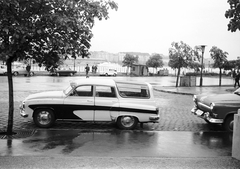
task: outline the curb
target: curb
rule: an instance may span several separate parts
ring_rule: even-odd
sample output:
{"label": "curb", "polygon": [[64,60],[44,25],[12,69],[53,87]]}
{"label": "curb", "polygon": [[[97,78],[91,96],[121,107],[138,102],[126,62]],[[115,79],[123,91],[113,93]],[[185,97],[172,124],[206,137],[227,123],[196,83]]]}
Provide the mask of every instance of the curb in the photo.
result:
{"label": "curb", "polygon": [[169,91],[158,89],[153,89],[160,92],[162,92],[174,94],[187,95],[193,96],[195,94],[190,93],[178,92],[173,91]]}

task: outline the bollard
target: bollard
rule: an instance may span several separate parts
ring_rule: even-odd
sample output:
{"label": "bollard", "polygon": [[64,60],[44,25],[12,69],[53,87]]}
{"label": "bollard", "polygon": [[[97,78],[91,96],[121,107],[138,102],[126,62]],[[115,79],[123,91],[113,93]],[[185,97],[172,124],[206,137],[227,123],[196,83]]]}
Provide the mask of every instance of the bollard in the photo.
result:
{"label": "bollard", "polygon": [[234,122],[233,137],[232,155],[232,157],[237,159],[240,160],[240,109],[238,109],[238,114],[235,114],[234,117]]}

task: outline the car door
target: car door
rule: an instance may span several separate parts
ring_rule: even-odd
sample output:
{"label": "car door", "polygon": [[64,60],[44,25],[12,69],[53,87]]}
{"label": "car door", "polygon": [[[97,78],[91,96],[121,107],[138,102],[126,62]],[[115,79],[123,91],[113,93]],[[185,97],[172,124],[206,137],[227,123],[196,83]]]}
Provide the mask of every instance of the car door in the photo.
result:
{"label": "car door", "polygon": [[91,85],[83,85],[76,87],[73,92],[69,96],[65,98],[64,103],[64,107],[66,110],[63,114],[63,119],[78,119],[86,121],[93,121],[94,119],[94,103],[93,90],[93,86]]}
{"label": "car door", "polygon": [[115,116],[119,111],[119,101],[116,94],[116,90],[115,87],[111,86],[102,86],[99,85],[95,86],[95,112],[94,121],[111,121],[111,116]]}

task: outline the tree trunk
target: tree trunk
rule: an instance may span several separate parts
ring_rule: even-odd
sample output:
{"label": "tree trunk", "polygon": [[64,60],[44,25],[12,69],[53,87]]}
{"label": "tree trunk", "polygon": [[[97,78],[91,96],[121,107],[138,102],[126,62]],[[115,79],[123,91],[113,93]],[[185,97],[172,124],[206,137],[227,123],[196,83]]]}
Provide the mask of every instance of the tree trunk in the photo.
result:
{"label": "tree trunk", "polygon": [[222,72],[220,67],[219,70],[220,68],[219,77],[219,86],[221,86],[221,82]]}
{"label": "tree trunk", "polygon": [[127,77],[128,73],[129,67],[127,65],[126,74]]}
{"label": "tree trunk", "polygon": [[177,88],[178,86],[179,78],[180,74],[180,71],[181,67],[179,65],[178,70],[177,77],[176,86]]}
{"label": "tree trunk", "polygon": [[7,74],[8,78],[9,94],[9,109],[8,120],[7,131],[7,135],[12,135],[13,133],[12,128],[13,130],[13,120],[14,108],[14,104],[13,89],[12,71],[12,62],[10,58],[7,61]]}

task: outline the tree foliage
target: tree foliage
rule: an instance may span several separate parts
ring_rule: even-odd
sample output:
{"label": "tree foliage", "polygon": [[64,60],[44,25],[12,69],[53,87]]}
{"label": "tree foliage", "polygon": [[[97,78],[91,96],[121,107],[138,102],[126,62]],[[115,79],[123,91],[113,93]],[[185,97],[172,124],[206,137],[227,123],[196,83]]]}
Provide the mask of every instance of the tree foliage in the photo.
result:
{"label": "tree foliage", "polygon": [[132,66],[134,63],[138,63],[138,56],[135,56],[127,53],[124,57],[123,62],[122,60],[123,66],[127,66],[127,72],[129,68],[132,67]]}
{"label": "tree foliage", "polygon": [[229,6],[230,4],[230,9],[228,9],[225,13],[225,17],[230,19],[229,23],[228,24],[228,30],[232,32],[234,32],[238,30],[240,30],[240,1],[238,0],[228,0]]}
{"label": "tree foliage", "polygon": [[138,63],[138,56],[134,56],[130,54],[127,53],[124,57],[123,62],[122,60],[123,66],[132,67],[132,66],[134,63]]}
{"label": "tree foliage", "polygon": [[178,69],[177,79],[176,84],[176,88],[178,85],[178,81],[180,74],[180,69],[188,66],[190,62],[192,62],[194,54],[193,55],[193,51],[191,47],[185,43],[181,41],[179,42],[174,42],[170,45],[173,47],[169,49],[169,61],[168,65],[172,68],[174,69]]}
{"label": "tree foliage", "polygon": [[148,67],[152,67],[157,69],[159,67],[163,67],[164,63],[163,65],[163,59],[161,55],[159,54],[154,54],[147,60],[146,65]]}
{"label": "tree foliage", "polygon": [[189,68],[194,69],[195,73],[196,72],[200,71],[202,65],[198,62],[189,62],[188,66]]}
{"label": "tree foliage", "polygon": [[214,60],[213,67],[215,68],[219,68],[219,86],[221,86],[221,77],[222,73],[221,71],[224,67],[224,66],[227,62],[227,57],[228,53],[227,52],[223,52],[222,50],[215,46],[213,46],[210,50],[210,54],[213,60]]}
{"label": "tree foliage", "polygon": [[48,67],[52,65],[51,61],[57,57],[62,55],[67,58],[70,55],[75,58],[78,56],[86,57],[89,55],[88,50],[91,47],[90,42],[93,35],[91,30],[94,24],[94,18],[103,19],[103,18],[108,19],[108,9],[113,8],[117,9],[117,5],[112,1],[107,2],[101,1],[79,0],[35,0],[31,1],[27,0],[9,0],[11,1],[1,0],[0,3],[0,40],[1,54],[2,54],[12,61],[25,59],[30,57],[35,59],[35,61]]}
{"label": "tree foliage", "polygon": [[69,55],[74,58],[78,56],[85,57],[89,55],[88,50],[90,47],[90,42],[93,35],[91,30],[94,25],[94,19],[97,18],[100,20],[108,18],[108,9],[117,9],[117,4],[113,1],[105,1],[101,0],[97,1],[87,0],[0,0],[0,57],[7,62],[7,66],[9,89],[9,116],[7,133],[12,134],[13,118],[13,90],[11,65],[13,61],[20,60],[25,60],[29,58],[33,59],[41,65],[44,65],[48,68],[56,65],[62,57],[68,57]]}

